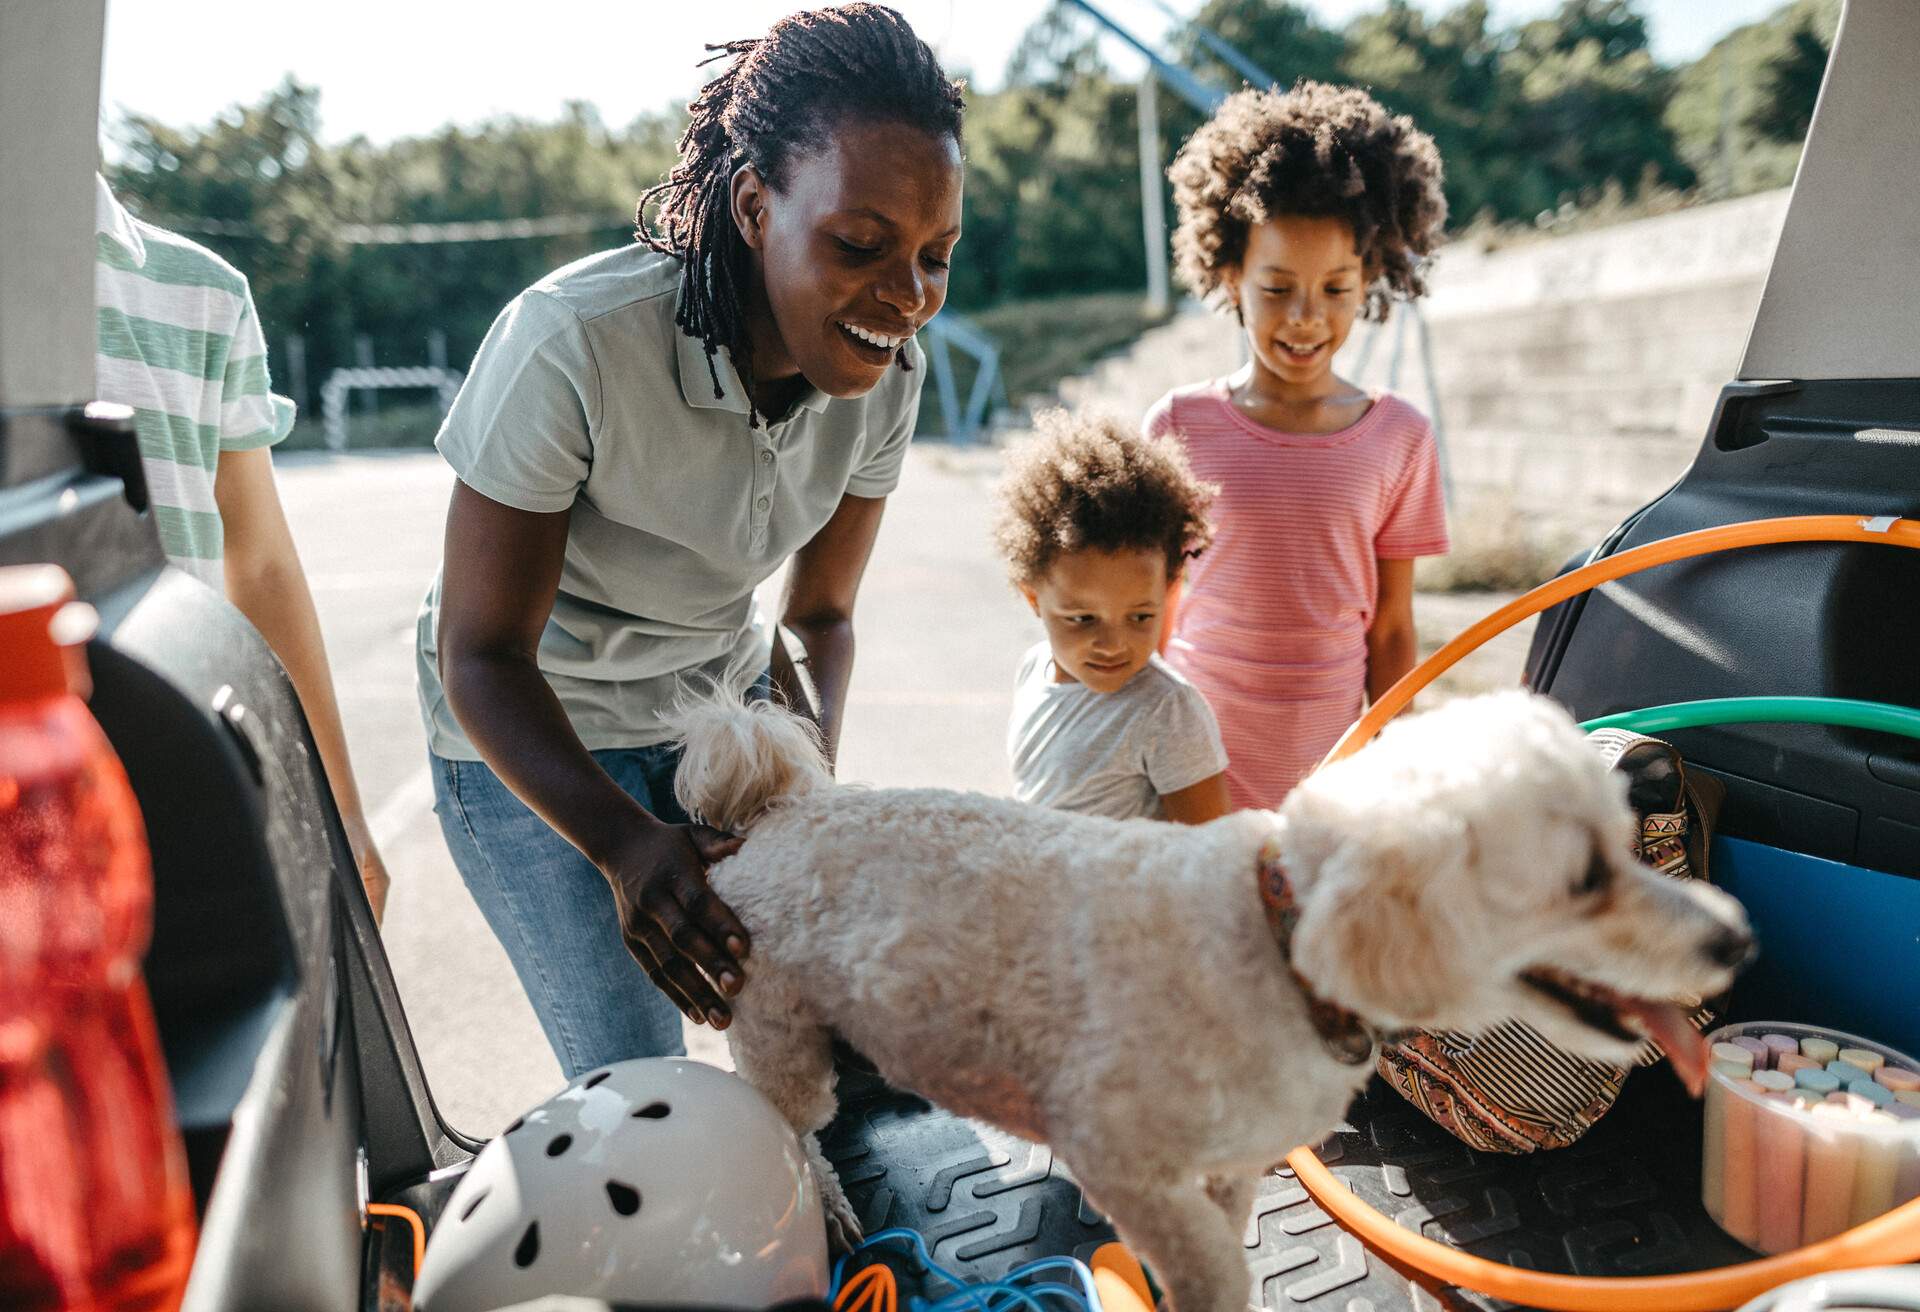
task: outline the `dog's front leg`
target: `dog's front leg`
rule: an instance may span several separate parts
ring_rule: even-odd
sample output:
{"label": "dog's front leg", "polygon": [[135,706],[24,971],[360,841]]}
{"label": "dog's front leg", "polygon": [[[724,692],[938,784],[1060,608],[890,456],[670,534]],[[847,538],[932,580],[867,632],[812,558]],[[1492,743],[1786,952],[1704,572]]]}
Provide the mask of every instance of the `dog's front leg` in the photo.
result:
{"label": "dog's front leg", "polygon": [[1172,1312],[1247,1312],[1251,1282],[1240,1236],[1251,1204],[1251,1186],[1237,1222],[1229,1220],[1226,1201],[1217,1200],[1199,1181],[1148,1184],[1086,1174],[1075,1169],[1088,1196],[1147,1263],[1166,1294]]}
{"label": "dog's front leg", "polygon": [[737,1074],[766,1096],[801,1138],[821,1195],[829,1245],[835,1252],[850,1252],[862,1239],[861,1227],[834,1169],[822,1152],[817,1134],[829,1124],[837,1107],[830,1037],[824,1028],[797,1020],[790,1010],[770,1008],[771,1016],[757,1008],[742,1005],[726,1035]]}
{"label": "dog's front leg", "polygon": [[1242,1176],[1211,1175],[1206,1178],[1205,1187],[1207,1194],[1222,1211],[1235,1233],[1244,1235],[1248,1223],[1257,1186],[1257,1180]]}

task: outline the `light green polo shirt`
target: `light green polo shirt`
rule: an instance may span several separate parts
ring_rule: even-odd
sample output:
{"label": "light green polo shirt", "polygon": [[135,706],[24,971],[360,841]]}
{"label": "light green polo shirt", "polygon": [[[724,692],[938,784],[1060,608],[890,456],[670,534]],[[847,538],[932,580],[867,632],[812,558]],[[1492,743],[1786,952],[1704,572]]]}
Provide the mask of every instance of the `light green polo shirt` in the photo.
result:
{"label": "light green polo shirt", "polygon": [[[682,675],[768,659],[771,629],[754,604],[753,591],[823,527],[845,495],[882,498],[897,486],[926,370],[917,344],[910,347],[913,371],[892,368],[865,397],[838,400],[813,390],[781,422],[750,429],[747,397],[725,351],[716,358],[722,393],[717,398],[702,345],[675,327],[680,261],[635,244],[583,259],[550,275],[508,304],[490,329],[435,443],[463,483],[494,501],[531,512],[571,512],[559,592],[539,644],[538,663],[588,749],[647,746],[667,738],[658,713],[676,697]],[[448,705],[438,676],[436,638],[441,580],[435,579],[417,623],[418,684],[432,751],[446,759],[479,760]]]}

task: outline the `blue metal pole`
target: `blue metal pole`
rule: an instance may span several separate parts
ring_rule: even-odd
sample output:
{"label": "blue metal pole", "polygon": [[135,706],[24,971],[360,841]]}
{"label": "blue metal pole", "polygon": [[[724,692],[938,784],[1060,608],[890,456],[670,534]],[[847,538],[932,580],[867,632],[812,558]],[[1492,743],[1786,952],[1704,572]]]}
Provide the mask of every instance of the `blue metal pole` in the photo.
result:
{"label": "blue metal pole", "polygon": [[1148,59],[1154,71],[1167,85],[1201,113],[1210,115],[1225,97],[1225,92],[1202,82],[1186,69],[1167,60],[1152,47],[1109,17],[1088,0],[1066,0],[1088,14],[1110,32]]}

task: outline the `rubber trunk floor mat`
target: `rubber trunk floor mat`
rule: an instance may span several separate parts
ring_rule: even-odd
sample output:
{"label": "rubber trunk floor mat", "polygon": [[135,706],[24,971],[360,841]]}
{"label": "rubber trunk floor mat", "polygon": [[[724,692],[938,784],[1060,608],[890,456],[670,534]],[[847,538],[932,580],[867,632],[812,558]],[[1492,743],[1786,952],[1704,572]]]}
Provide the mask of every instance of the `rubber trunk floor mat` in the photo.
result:
{"label": "rubber trunk floor mat", "polygon": [[[1333,1172],[1366,1201],[1407,1227],[1480,1256],[1538,1270],[1593,1276],[1642,1276],[1721,1266],[1755,1256],[1716,1228],[1699,1202],[1700,1114],[1663,1066],[1633,1076],[1616,1108],[1573,1148],[1523,1157],[1478,1153],[1453,1140],[1376,1080],[1321,1151]],[[1030,1260],[1055,1255],[1086,1257],[1115,1232],[1089,1205],[1050,1150],[932,1108],[920,1098],[891,1089],[872,1074],[843,1065],[840,1077],[842,1110],[822,1140],[867,1234],[895,1225],[920,1231],[936,1262],[970,1280],[991,1280]],[[1260,1299],[1270,1309],[1323,1308],[1339,1312],[1504,1312],[1518,1305],[1417,1279],[1365,1249],[1330,1218],[1285,1169],[1263,1179],[1245,1240]],[[892,1246],[881,1249],[906,1294],[936,1297],[948,1291]]]}

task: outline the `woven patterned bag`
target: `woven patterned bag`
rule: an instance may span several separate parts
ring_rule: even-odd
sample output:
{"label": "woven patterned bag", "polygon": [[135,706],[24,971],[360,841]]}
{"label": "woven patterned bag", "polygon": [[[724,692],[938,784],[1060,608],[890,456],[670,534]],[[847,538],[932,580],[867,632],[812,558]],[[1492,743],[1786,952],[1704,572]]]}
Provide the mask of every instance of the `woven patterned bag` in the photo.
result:
{"label": "woven patterned bag", "polygon": [[[1382,1047],[1376,1059],[1379,1073],[1417,1109],[1468,1145],[1482,1151],[1521,1153],[1573,1144],[1614,1104],[1629,1070],[1582,1060],[1555,1047],[1535,1030],[1516,1019],[1477,1036],[1421,1031],[1404,1041]],[[1707,842],[1723,791],[1718,781],[1702,775],[1689,780],[1678,752],[1662,740],[1620,730],[1600,730],[1589,737],[1613,767],[1629,776],[1629,799],[1641,823],[1637,849],[1641,862],[1672,878],[1706,878]],[[1659,1048],[1649,1041],[1634,1064],[1649,1067],[1664,1058]],[[1690,1019],[1704,1031],[1715,1013],[1704,1005]]]}

